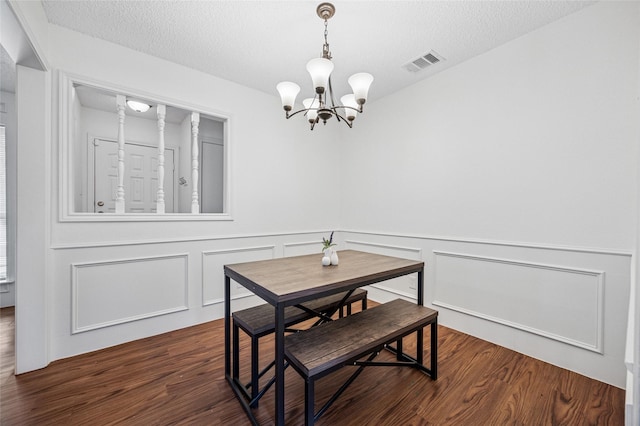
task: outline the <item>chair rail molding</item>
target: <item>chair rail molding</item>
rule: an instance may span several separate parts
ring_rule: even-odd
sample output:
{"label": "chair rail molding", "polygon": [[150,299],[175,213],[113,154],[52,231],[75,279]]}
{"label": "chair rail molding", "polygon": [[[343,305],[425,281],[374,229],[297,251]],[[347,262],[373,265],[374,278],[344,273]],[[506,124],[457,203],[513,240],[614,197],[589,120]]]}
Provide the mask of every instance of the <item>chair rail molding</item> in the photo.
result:
{"label": "chair rail molding", "polygon": [[[236,248],[207,251],[202,251],[202,306],[216,305],[224,303],[224,278],[223,269],[224,265],[229,264],[271,259],[275,258],[275,245],[261,245],[263,246],[240,247]],[[231,299],[236,300],[255,296],[252,292],[239,284],[231,287]]]}

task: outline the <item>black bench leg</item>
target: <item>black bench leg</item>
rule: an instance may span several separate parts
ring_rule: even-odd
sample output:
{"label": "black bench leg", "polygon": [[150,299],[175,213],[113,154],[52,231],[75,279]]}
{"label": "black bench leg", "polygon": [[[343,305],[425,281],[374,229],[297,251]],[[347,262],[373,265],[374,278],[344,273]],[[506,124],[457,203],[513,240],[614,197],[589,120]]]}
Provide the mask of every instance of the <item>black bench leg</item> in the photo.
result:
{"label": "black bench leg", "polygon": [[401,338],[397,340],[396,345],[396,358],[398,361],[402,361],[404,360],[403,343],[402,338]]}
{"label": "black bench leg", "polygon": [[362,300],[362,310],[366,310],[367,308],[367,297],[364,297]]}
{"label": "black bench leg", "polygon": [[424,348],[424,335],[423,330],[421,327],[417,332],[417,356],[416,360],[417,360],[419,364],[424,365],[424,354],[423,356]]}
{"label": "black bench leg", "polygon": [[437,349],[438,345],[437,338],[437,318],[431,325],[431,366],[431,375],[433,380],[437,380]]}
{"label": "black bench leg", "polygon": [[239,373],[239,328],[234,321],[233,328],[233,379],[238,381]]}
{"label": "black bench leg", "polygon": [[314,380],[306,377],[305,382],[305,426],[310,426],[314,424],[314,412],[315,408],[314,403]]}
{"label": "black bench leg", "polygon": [[252,336],[251,339],[252,340],[251,345],[251,400],[255,402],[253,402],[252,407],[258,407],[258,402],[257,398],[259,390],[259,371],[258,373],[259,365],[259,359],[258,340],[259,340],[256,336]]}

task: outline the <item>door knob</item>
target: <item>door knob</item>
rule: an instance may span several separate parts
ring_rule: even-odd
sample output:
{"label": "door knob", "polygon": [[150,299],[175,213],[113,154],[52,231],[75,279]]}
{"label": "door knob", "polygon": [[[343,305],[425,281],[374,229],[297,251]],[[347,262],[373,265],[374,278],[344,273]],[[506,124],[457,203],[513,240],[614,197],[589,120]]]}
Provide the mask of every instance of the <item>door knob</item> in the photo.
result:
{"label": "door knob", "polygon": [[99,201],[98,200],[97,205],[101,207],[104,206],[104,202],[103,201]]}

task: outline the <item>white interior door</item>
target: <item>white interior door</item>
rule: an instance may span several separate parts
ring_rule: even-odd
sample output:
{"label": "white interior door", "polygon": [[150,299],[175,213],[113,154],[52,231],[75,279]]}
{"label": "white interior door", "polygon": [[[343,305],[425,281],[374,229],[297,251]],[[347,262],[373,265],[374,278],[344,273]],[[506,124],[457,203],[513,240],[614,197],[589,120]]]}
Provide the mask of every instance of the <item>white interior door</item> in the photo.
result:
{"label": "white interior door", "polygon": [[[157,175],[157,148],[139,144],[125,143],[125,174],[124,179],[125,201],[125,212],[130,213],[156,213],[158,180]],[[93,143],[94,149],[94,174],[93,178],[94,196],[93,205],[95,213],[114,213],[118,179],[117,173],[118,167],[118,142],[96,138]],[[174,212],[174,150],[165,148],[165,177],[164,181],[165,203],[165,212]]]}

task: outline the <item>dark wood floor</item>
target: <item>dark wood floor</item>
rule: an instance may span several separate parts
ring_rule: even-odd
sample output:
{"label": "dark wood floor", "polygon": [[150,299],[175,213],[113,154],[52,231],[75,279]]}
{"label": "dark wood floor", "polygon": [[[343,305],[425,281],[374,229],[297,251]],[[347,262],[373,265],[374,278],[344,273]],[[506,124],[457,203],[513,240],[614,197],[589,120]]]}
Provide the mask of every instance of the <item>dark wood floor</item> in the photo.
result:
{"label": "dark wood floor", "polygon": [[[224,378],[223,363],[224,349],[222,320],[216,321],[55,362],[45,369],[17,376],[13,375],[14,313],[12,308],[0,309],[0,425],[17,425],[249,425],[248,420]],[[367,368],[319,421],[321,425],[624,425],[624,391],[453,330],[439,326],[439,379],[434,381],[416,370],[393,367]],[[303,422],[303,381],[292,368],[286,371],[286,424],[298,425]],[[325,401],[351,367],[346,368],[317,382],[316,390],[317,401]],[[261,424],[273,424],[273,388],[265,396],[256,412]],[[268,337],[261,339],[265,362],[273,350],[273,340]],[[247,355],[248,339],[241,341],[243,356]],[[380,358],[393,359],[389,353],[381,353]]]}

